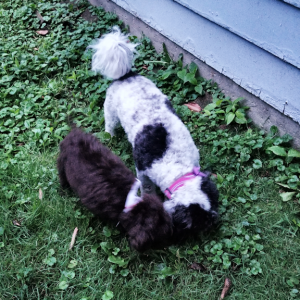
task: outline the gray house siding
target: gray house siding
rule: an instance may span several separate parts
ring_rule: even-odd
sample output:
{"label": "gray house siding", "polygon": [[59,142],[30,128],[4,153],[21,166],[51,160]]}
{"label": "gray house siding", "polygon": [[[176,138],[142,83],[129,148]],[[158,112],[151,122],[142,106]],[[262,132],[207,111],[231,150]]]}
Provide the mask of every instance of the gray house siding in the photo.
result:
{"label": "gray house siding", "polygon": [[175,1],[167,0],[112,0],[117,4],[134,15],[153,28],[221,73],[228,77],[248,91],[297,122],[300,123],[300,56],[300,10],[296,7],[277,0],[241,0],[237,1],[229,0],[202,1],[192,0],[179,0]]}

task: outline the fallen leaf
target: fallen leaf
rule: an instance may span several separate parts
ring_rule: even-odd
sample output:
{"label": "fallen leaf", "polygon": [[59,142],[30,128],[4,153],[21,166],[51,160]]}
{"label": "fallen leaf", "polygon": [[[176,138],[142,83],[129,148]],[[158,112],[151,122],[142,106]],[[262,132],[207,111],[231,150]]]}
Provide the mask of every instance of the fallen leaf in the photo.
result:
{"label": "fallen leaf", "polygon": [[201,264],[194,262],[194,264],[193,262],[191,266],[190,264],[190,269],[197,270],[203,272],[207,270],[207,268]]}
{"label": "fallen leaf", "polygon": [[38,48],[34,48],[34,50],[38,51],[39,49]]}
{"label": "fallen leaf", "polygon": [[231,286],[231,284],[232,284],[230,279],[228,278],[225,279],[224,287],[221,294],[220,300],[224,299],[228,292]]}
{"label": "fallen leaf", "polygon": [[198,104],[194,102],[191,102],[183,105],[187,106],[191,111],[197,112],[200,112],[202,109]]}
{"label": "fallen leaf", "polygon": [[49,31],[47,30],[40,30],[35,32],[38,33],[40,35],[44,35],[48,34]]}
{"label": "fallen leaf", "polygon": [[76,238],[78,232],[78,228],[76,227],[74,230],[71,241],[69,248],[70,251],[73,247],[75,242],[75,238]]}
{"label": "fallen leaf", "polygon": [[17,226],[21,226],[21,225],[18,220],[13,220],[13,225]]}
{"label": "fallen leaf", "polygon": [[39,189],[39,193],[38,196],[41,201],[43,197],[43,193],[42,189]]}

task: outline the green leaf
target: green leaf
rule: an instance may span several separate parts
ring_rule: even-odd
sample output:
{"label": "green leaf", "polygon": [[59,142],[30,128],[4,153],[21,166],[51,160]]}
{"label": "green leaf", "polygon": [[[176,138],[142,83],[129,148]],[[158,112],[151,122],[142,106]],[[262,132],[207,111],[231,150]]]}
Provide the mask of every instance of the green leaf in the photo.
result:
{"label": "green leaf", "polygon": [[213,110],[216,106],[216,104],[215,103],[211,103],[209,104],[206,106],[205,106],[204,110],[210,111]]}
{"label": "green leaf", "polygon": [[45,259],[44,258],[43,263],[44,263],[48,265],[49,266],[53,266],[56,262],[56,258],[54,257],[49,257]]}
{"label": "green leaf", "polygon": [[110,255],[111,253],[110,249],[111,249],[114,247],[107,242],[101,242],[100,245],[102,249],[106,254]]}
{"label": "green leaf", "polygon": [[124,277],[125,277],[129,274],[129,270],[128,269],[124,269],[120,271],[120,274]]}
{"label": "green leaf", "polygon": [[168,63],[172,62],[172,60],[170,56],[166,47],[165,43],[163,43],[163,49],[164,61],[168,62]]}
{"label": "green leaf", "polygon": [[183,53],[179,54],[177,63],[178,67],[182,68],[183,64],[183,54],[181,54]]}
{"label": "green leaf", "polygon": [[110,237],[111,235],[111,231],[106,225],[103,229],[103,233],[106,237]]}
{"label": "green leaf", "polygon": [[290,149],[288,152],[287,156],[290,157],[300,157],[300,152],[294,149]]}
{"label": "green leaf", "polygon": [[73,279],[75,276],[75,272],[73,271],[63,271],[62,274],[63,276],[69,279]]}
{"label": "green leaf", "polygon": [[190,73],[194,74],[195,75],[198,69],[198,66],[193,62],[191,62],[190,66],[189,64],[189,69]]}
{"label": "green leaf", "polygon": [[71,260],[68,266],[68,268],[70,268],[71,269],[76,267],[78,263],[77,260]]}
{"label": "green leaf", "polygon": [[228,125],[234,120],[235,116],[235,114],[231,112],[228,113],[228,115],[227,113],[225,117],[226,123]]}
{"label": "green leaf", "polygon": [[236,201],[238,202],[245,203],[246,203],[246,199],[241,197],[238,197]]}
{"label": "green leaf", "polygon": [[297,192],[286,192],[284,193],[280,193],[280,196],[284,202],[286,202],[292,199],[293,197],[296,193]]}
{"label": "green leaf", "polygon": [[123,261],[125,260],[120,257],[116,256],[109,256],[108,259],[109,262],[119,265],[121,267],[126,266],[128,263],[128,261]]}
{"label": "green leaf", "polygon": [[171,70],[164,72],[161,77],[162,80],[164,80],[168,78],[172,73],[173,75],[173,71]]}
{"label": "green leaf", "polygon": [[98,244],[94,245],[91,247],[91,253],[97,253],[97,250],[100,245]]}
{"label": "green leaf", "polygon": [[100,132],[99,135],[99,137],[102,142],[109,141],[111,139],[111,135],[107,132]]}
{"label": "green leaf", "polygon": [[2,227],[0,227],[0,236],[4,234],[4,228]]}
{"label": "green leaf", "polygon": [[187,81],[194,85],[197,85],[197,81],[195,77],[195,74],[189,73],[184,77],[184,82],[188,82]]}
{"label": "green leaf", "polygon": [[217,173],[217,181],[218,183],[222,183],[224,180],[224,179],[221,175]]}
{"label": "green leaf", "polygon": [[3,248],[4,246],[4,242],[0,242],[0,248]]}
{"label": "green leaf", "polygon": [[178,72],[177,71],[177,76],[182,80],[185,82],[185,77],[187,73],[186,69],[184,69],[182,70]]}
{"label": "green leaf", "polygon": [[279,156],[285,156],[287,155],[285,149],[281,147],[277,146],[273,146],[268,148],[266,149],[270,151],[271,151],[275,154]]}
{"label": "green leaf", "polygon": [[254,161],[253,166],[254,169],[260,169],[262,167],[262,163],[261,160],[257,159],[252,160]]}
{"label": "green leaf", "polygon": [[246,187],[250,187],[253,182],[253,180],[251,179],[247,180],[244,181]]}
{"label": "green leaf", "polygon": [[104,300],[109,300],[113,298],[113,296],[114,296],[112,291],[107,290],[103,295],[101,299]]}
{"label": "green leaf", "polygon": [[273,125],[274,126],[271,126],[270,130],[270,134],[274,136],[275,135],[278,133],[278,128],[277,127]]}
{"label": "green leaf", "polygon": [[195,88],[194,88],[196,92],[197,92],[201,95],[203,95],[203,88],[202,84],[197,85]]}
{"label": "green leaf", "polygon": [[245,98],[242,97],[240,97],[236,99],[233,101],[233,104],[236,104]]}
{"label": "green leaf", "polygon": [[64,290],[68,288],[69,284],[65,281],[61,281],[59,284],[59,289]]}

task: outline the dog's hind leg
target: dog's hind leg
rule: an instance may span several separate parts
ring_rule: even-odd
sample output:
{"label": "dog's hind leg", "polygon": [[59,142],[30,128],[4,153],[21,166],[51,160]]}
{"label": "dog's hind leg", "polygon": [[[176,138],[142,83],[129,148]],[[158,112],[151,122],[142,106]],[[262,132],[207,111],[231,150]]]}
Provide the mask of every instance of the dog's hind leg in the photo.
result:
{"label": "dog's hind leg", "polygon": [[109,133],[112,137],[114,134],[114,130],[120,122],[118,117],[117,114],[117,109],[114,105],[112,97],[109,95],[108,94],[104,103],[104,107],[105,127],[105,131]]}
{"label": "dog's hind leg", "polygon": [[65,171],[64,163],[64,159],[61,157],[59,157],[57,161],[57,166],[59,175],[59,179],[60,183],[62,189],[67,189],[71,186],[70,185],[67,179]]}
{"label": "dog's hind leg", "polygon": [[143,174],[137,170],[137,176],[138,178],[141,182],[141,189],[142,195],[145,194],[155,194],[155,189],[156,189],[155,185],[149,178],[149,177]]}

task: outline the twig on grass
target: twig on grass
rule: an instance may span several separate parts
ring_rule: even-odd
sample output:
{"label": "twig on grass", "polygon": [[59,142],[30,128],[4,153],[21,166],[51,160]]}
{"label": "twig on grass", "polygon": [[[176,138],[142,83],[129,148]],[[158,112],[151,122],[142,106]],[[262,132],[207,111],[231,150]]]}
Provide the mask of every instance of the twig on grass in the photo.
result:
{"label": "twig on grass", "polygon": [[231,280],[228,278],[225,279],[224,287],[221,294],[220,299],[220,300],[224,299],[228,292],[232,284]]}
{"label": "twig on grass", "polygon": [[70,251],[73,247],[75,242],[75,238],[76,238],[78,232],[78,228],[76,227],[74,230],[73,234],[72,235],[71,243],[70,244],[69,249]]}

